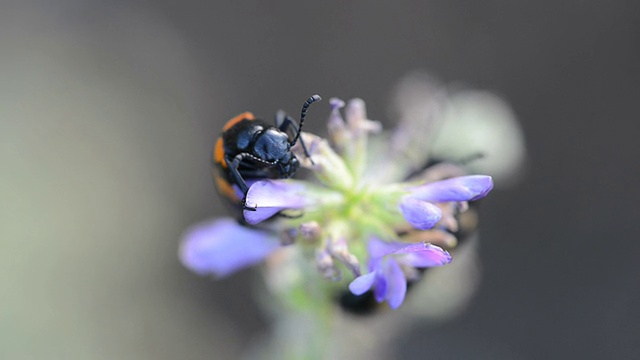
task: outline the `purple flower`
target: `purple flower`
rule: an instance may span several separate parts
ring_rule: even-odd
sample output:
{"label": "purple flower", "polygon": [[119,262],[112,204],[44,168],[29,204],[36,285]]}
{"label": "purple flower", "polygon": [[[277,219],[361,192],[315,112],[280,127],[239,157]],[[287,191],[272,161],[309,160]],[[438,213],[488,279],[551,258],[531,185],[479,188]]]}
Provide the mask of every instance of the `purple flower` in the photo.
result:
{"label": "purple flower", "polygon": [[451,262],[451,255],[439,247],[425,243],[410,244],[395,242],[385,242],[374,238],[369,241],[368,247],[370,257],[369,264],[369,273],[358,277],[349,284],[350,291],[356,295],[362,295],[373,287],[376,300],[381,303],[386,300],[392,309],[398,308],[402,303],[405,297],[407,288],[407,280],[401,266],[408,266],[416,268],[422,268],[440,266]]}
{"label": "purple flower", "polygon": [[474,201],[486,196],[493,187],[493,183],[490,176],[482,175],[473,175],[471,176],[464,176],[428,183],[420,186],[408,188],[411,193],[400,199],[399,207],[405,219],[413,227],[420,230],[426,230],[431,228],[442,219],[442,213],[441,209],[431,203],[458,202]]}
{"label": "purple flower", "polygon": [[259,263],[267,256],[280,247],[280,241],[269,232],[250,228],[239,225],[236,221],[230,218],[224,218],[215,221],[198,224],[187,230],[183,237],[179,253],[181,262],[192,271],[201,275],[212,274],[219,277],[223,277],[243,268]]}
{"label": "purple flower", "polygon": [[337,204],[343,202],[343,195],[331,190],[316,186],[308,182],[292,180],[261,180],[254,183],[249,189],[246,196],[246,208],[243,212],[244,217],[248,224],[256,224],[266,220],[272,217],[281,211],[288,210],[313,210],[322,205]]}
{"label": "purple flower", "polygon": [[246,196],[246,206],[252,209],[243,210],[245,220],[250,224],[256,224],[268,219],[283,210],[292,209],[300,209],[312,205],[312,200],[306,194],[306,187],[298,182],[263,180],[254,183],[249,189]]}
{"label": "purple flower", "polygon": [[413,198],[425,201],[434,202],[451,202],[474,201],[486,196],[490,192],[493,187],[493,182],[491,176],[483,175],[472,175],[468,176],[462,176],[444,180],[429,183],[409,189]]}

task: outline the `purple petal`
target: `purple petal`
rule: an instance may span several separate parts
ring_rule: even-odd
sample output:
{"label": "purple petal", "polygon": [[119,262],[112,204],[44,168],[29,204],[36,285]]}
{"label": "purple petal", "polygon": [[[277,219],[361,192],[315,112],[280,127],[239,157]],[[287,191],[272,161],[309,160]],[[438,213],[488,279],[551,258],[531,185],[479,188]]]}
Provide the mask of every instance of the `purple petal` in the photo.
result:
{"label": "purple petal", "polygon": [[402,260],[413,267],[422,268],[440,266],[450,263],[452,259],[450,254],[446,251],[439,247],[431,244],[419,243],[415,248],[416,251],[405,251],[406,255]]}
{"label": "purple petal", "polygon": [[280,247],[279,241],[269,233],[239,225],[236,221],[229,218],[226,218],[196,225],[189,229],[183,236],[179,252],[180,259],[184,266],[192,271],[201,275],[212,274],[221,277],[228,275],[242,268],[250,266],[261,261],[268,255]]}
{"label": "purple petal", "polygon": [[331,106],[331,113],[329,117],[328,124],[329,131],[332,133],[340,133],[346,129],[346,125],[339,110],[346,104],[341,99],[335,98],[331,98],[329,102]]}
{"label": "purple petal", "polygon": [[361,99],[356,98],[349,101],[345,109],[346,119],[350,129],[353,131],[359,128],[361,123],[367,119],[365,102]]}
{"label": "purple petal", "polygon": [[391,242],[382,241],[377,238],[370,238],[368,245],[368,251],[371,259],[378,259],[390,254],[404,254],[423,251],[433,245],[424,243],[425,242],[417,243]]}
{"label": "purple petal", "polygon": [[375,271],[367,274],[359,276],[355,279],[349,284],[349,288],[352,293],[356,295],[361,295],[368,291],[372,287],[375,280],[376,275]]}
{"label": "purple petal", "polygon": [[430,183],[417,187],[411,189],[411,196],[417,199],[433,202],[451,202],[470,201],[477,200],[487,195],[489,191],[493,188],[493,182],[491,177],[486,175],[473,175],[469,176],[463,176],[444,180]]}
{"label": "purple petal", "polygon": [[407,284],[403,271],[395,260],[389,259],[386,263],[384,269],[384,277],[387,283],[387,288],[385,298],[392,309],[397,309],[402,304],[406,294]]}
{"label": "purple petal", "polygon": [[419,230],[424,230],[431,229],[442,218],[442,212],[438,207],[426,201],[416,198],[413,193],[411,196],[404,196],[400,202],[399,207],[404,217],[411,226]]}
{"label": "purple petal", "polygon": [[281,180],[262,180],[254,183],[249,189],[246,196],[246,206],[256,210],[243,210],[244,219],[250,224],[256,224],[270,218],[277,213],[283,210],[290,209],[299,209],[310,205],[310,200],[305,195],[305,187],[300,183]]}
{"label": "purple petal", "polygon": [[382,130],[382,126],[380,122],[367,119],[365,102],[361,99],[351,99],[346,106],[345,111],[346,122],[349,129],[356,138],[361,136],[368,132],[377,133]]}
{"label": "purple petal", "polygon": [[[389,242],[383,241],[377,238],[371,238],[368,243],[368,250],[371,260],[380,259],[384,256],[398,250],[407,244],[402,243],[394,242]],[[370,263],[370,267],[372,266]]]}
{"label": "purple petal", "polygon": [[387,292],[387,282],[382,272],[382,268],[380,268],[379,271],[375,271],[374,296],[377,302],[382,302],[385,300]]}
{"label": "purple petal", "polygon": [[345,102],[342,100],[338,98],[332,97],[329,101],[331,108],[332,112],[340,109],[344,107],[345,106]]}

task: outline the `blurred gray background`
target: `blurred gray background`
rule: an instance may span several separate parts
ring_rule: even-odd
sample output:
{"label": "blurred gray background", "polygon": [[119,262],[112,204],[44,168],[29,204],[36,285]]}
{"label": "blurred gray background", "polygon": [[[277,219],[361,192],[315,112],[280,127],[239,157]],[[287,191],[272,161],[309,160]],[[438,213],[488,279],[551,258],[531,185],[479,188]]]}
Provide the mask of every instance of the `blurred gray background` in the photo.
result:
{"label": "blurred gray background", "polygon": [[[484,203],[481,256],[484,266],[483,284],[467,311],[447,325],[410,327],[396,343],[399,359],[595,359],[640,357],[640,217],[638,96],[640,53],[640,6],[634,1],[431,0],[427,1],[219,1],[1,1],[0,6],[0,359],[232,359],[270,324],[252,300],[252,274],[246,271],[218,283],[194,276],[181,267],[176,257],[179,235],[190,224],[223,213],[209,177],[208,155],[220,128],[229,117],[248,109],[269,119],[279,107],[294,113],[309,94],[365,98],[371,118],[384,120],[394,82],[413,69],[427,69],[445,81],[458,81],[502,94],[512,105],[524,128],[529,151],[528,171],[520,187],[496,192]],[[323,132],[327,104],[314,109],[308,129]]]}

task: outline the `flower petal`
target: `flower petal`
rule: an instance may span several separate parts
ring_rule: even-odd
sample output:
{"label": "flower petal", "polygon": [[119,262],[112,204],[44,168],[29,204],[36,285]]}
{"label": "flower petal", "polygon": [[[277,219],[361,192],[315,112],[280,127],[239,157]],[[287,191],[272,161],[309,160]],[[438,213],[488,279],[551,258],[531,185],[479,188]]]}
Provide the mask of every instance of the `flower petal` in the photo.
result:
{"label": "flower petal", "polygon": [[[353,174],[343,159],[338,153],[342,150],[334,149],[327,140],[309,133],[303,132],[301,138],[304,142],[309,152],[309,157],[307,157],[302,147],[297,144],[292,149],[300,162],[301,166],[312,170],[319,181],[330,188],[346,190],[352,188],[354,183]],[[340,134],[333,134],[332,138],[334,142],[342,142],[351,143],[350,135],[346,129]]]}
{"label": "flower petal", "polygon": [[416,251],[405,251],[406,255],[402,260],[413,267],[421,268],[440,266],[450,263],[452,259],[451,255],[446,251],[439,247],[431,244],[419,243],[415,248]]}
{"label": "flower petal", "polygon": [[346,104],[343,100],[336,98],[331,98],[329,101],[331,108],[331,113],[328,122],[328,129],[331,134],[335,134],[337,133],[342,136],[344,131],[346,130],[346,125],[339,110]]}
{"label": "flower petal", "polygon": [[[382,268],[381,267],[374,273],[376,274],[375,278],[374,287],[374,296],[377,302],[381,303],[385,300],[387,292],[387,282],[382,272]],[[383,264],[380,262],[380,266]]]}
{"label": "flower petal", "polygon": [[250,266],[261,261],[268,255],[280,247],[280,242],[274,237],[270,233],[241,226],[234,220],[230,218],[224,218],[215,221],[199,224],[192,227],[183,235],[179,253],[180,259],[184,266],[192,271],[201,275],[212,274],[221,277],[228,275],[242,268]]}
{"label": "flower petal", "polygon": [[402,270],[398,264],[394,259],[390,258],[385,264],[384,269],[384,277],[387,283],[387,288],[385,298],[392,309],[397,309],[402,304],[406,294],[407,288],[407,284],[406,279]]}
{"label": "flower petal", "polygon": [[380,259],[386,255],[394,252],[406,245],[406,244],[395,242],[389,242],[383,241],[377,238],[371,238],[368,243],[368,250],[370,258],[370,269],[371,267],[371,261],[372,261]]}
{"label": "flower petal", "polygon": [[412,195],[403,197],[400,202],[399,207],[404,217],[411,226],[419,230],[425,230],[433,228],[442,216],[441,210],[436,206],[426,201],[417,198]]}
{"label": "flower petal", "polygon": [[486,175],[472,175],[470,176],[463,176],[430,183],[417,187],[411,188],[411,196],[417,199],[434,202],[470,201],[477,200],[487,195],[493,187],[493,182],[491,177]]}
{"label": "flower petal", "polygon": [[256,224],[269,218],[283,210],[291,209],[295,210],[309,208],[315,208],[320,205],[339,204],[344,201],[344,197],[341,193],[308,182],[288,179],[289,180],[261,180],[256,182],[249,188],[246,198],[246,208],[243,212],[246,221],[250,224]]}
{"label": "flower petal", "polygon": [[245,209],[243,212],[245,220],[250,224],[256,224],[270,218],[277,213],[283,210],[290,209],[299,209],[309,205],[309,200],[305,195],[305,186],[298,182],[282,180],[262,180],[254,183],[249,189],[246,196],[246,206],[253,209],[249,210]]}
{"label": "flower petal", "polygon": [[360,276],[354,279],[349,285],[349,290],[355,295],[361,295],[368,291],[372,287],[376,277],[376,272],[372,272],[367,274]]}
{"label": "flower petal", "polygon": [[346,122],[350,130],[354,137],[360,137],[368,132],[377,133],[382,130],[382,126],[380,122],[367,119],[365,102],[361,99],[356,98],[350,100],[346,106],[345,110]]}

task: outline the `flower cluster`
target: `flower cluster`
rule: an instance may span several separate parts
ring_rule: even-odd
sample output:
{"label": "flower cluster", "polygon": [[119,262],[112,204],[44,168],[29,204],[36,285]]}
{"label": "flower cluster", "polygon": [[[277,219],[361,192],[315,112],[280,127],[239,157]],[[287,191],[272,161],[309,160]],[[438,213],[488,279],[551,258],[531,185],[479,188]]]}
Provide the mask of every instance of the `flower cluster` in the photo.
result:
{"label": "flower cluster", "polygon": [[[180,253],[183,264],[196,273],[224,276],[242,268],[261,262],[264,258],[285,247],[295,246],[317,269],[323,277],[338,282],[348,282],[342,286],[357,296],[372,290],[377,302],[387,302],[391,308],[398,308],[404,301],[408,283],[420,277],[420,269],[446,265],[453,259],[447,250],[456,245],[455,234],[459,229],[458,216],[468,208],[468,203],[486,196],[493,186],[492,177],[484,175],[464,176],[459,166],[443,163],[428,168],[419,166],[397,170],[404,162],[404,153],[421,149],[400,149],[392,144],[398,136],[383,134],[380,123],[367,119],[364,101],[355,99],[346,104],[338,99],[331,99],[331,113],[328,119],[328,139],[302,132],[301,140],[306,146],[306,151],[298,144],[292,149],[303,167],[311,171],[316,181],[263,179],[252,184],[246,196],[244,219],[250,226],[244,226],[230,219],[222,219],[195,226],[184,235]],[[414,138],[425,134],[413,134]]]}

